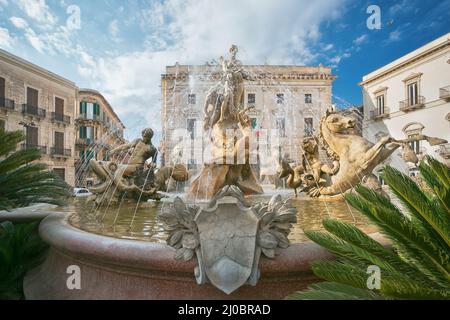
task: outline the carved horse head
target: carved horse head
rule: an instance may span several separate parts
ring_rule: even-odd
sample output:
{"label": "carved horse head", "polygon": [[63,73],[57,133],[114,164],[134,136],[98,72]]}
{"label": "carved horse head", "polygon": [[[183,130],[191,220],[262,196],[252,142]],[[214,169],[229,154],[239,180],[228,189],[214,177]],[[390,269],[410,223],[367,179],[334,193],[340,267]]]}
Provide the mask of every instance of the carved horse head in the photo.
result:
{"label": "carved horse head", "polygon": [[328,110],[327,111],[325,116],[322,120],[323,125],[325,125],[328,130],[334,133],[344,133],[348,129],[353,129],[356,124],[356,120],[352,117],[342,115],[334,111]]}

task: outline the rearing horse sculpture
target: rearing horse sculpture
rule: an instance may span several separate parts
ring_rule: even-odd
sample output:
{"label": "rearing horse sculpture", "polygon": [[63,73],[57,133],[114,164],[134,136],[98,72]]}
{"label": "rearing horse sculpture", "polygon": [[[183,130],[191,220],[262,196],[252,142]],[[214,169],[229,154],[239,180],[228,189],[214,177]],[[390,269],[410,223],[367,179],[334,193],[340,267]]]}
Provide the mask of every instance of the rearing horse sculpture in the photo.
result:
{"label": "rearing horse sculpture", "polygon": [[410,141],[426,140],[432,145],[445,143],[445,140],[421,135],[413,138],[402,140],[396,140],[389,136],[382,137],[378,142],[374,144],[362,137],[348,132],[356,123],[355,119],[341,115],[333,110],[327,110],[325,116],[321,118],[320,131],[320,138],[323,145],[327,151],[329,156],[339,161],[339,169],[331,178],[327,184],[320,186],[313,186],[308,190],[308,194],[313,197],[322,196],[334,196],[345,192],[360,183],[364,176],[371,174],[374,168],[390,156],[399,146],[406,146]]}

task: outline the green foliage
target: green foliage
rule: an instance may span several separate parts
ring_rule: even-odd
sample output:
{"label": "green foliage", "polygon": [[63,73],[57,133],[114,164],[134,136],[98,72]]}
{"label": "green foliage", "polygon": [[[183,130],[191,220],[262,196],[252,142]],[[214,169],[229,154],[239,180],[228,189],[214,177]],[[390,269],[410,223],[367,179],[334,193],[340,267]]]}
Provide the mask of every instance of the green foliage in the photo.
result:
{"label": "green foliage", "polygon": [[[24,140],[23,133],[19,131],[15,132],[5,132],[0,129],[0,210],[10,210],[14,208],[27,206],[34,203],[63,204],[69,193],[69,186],[56,175],[46,169],[45,165],[35,162],[41,157],[38,149],[32,150],[15,151],[18,144]],[[43,261],[47,246],[39,237],[37,231],[38,223],[14,224],[10,222],[2,222],[0,226],[0,299],[20,299],[24,297],[22,288],[23,278],[28,271]]]}
{"label": "green foliage", "polygon": [[47,170],[44,164],[32,162],[40,158],[40,154],[37,149],[16,151],[17,144],[24,140],[23,133],[19,131],[13,132],[8,132],[0,131],[0,210],[9,210],[13,208],[27,206],[33,203],[40,203],[62,204],[64,200],[69,194],[69,190],[67,184],[55,174]]}
{"label": "green foliage", "polygon": [[[418,166],[422,177],[434,194],[427,194],[409,177],[389,166],[384,169],[383,177],[392,191],[399,199],[408,212],[404,214],[384,196],[361,186],[356,188],[357,195],[351,194],[346,196],[346,200],[368,218],[392,243],[392,249],[386,248],[349,223],[328,219],[322,221],[326,232],[309,231],[305,233],[310,239],[331,251],[338,257],[338,261],[325,261],[315,262],[312,267],[315,274],[328,282],[311,285],[307,291],[294,293],[287,299],[450,299],[450,169],[433,158],[429,157]],[[377,265],[381,271],[381,284],[379,289],[369,290],[366,283],[369,276],[366,269],[371,265]]]}
{"label": "green foliage", "polygon": [[47,249],[47,245],[39,238],[37,230],[38,228],[38,222],[21,224],[14,224],[10,222],[4,222],[0,224],[0,300],[5,299],[21,299],[24,297],[23,290],[23,280],[25,273],[43,262]]}

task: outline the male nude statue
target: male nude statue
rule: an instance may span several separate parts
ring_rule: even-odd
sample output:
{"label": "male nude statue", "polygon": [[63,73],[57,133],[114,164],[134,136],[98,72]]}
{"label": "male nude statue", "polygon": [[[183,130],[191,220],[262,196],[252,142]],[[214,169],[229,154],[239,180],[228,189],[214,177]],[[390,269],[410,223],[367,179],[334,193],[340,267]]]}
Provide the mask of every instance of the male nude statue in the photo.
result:
{"label": "male nude statue", "polygon": [[[95,192],[102,192],[101,190],[113,180],[119,189],[123,191],[141,191],[135,184],[126,184],[123,178],[131,176],[139,168],[144,166],[149,167],[156,167],[157,150],[151,142],[153,135],[153,130],[149,128],[142,130],[142,138],[138,138],[131,142],[120,146],[110,151],[109,155],[112,156],[126,153],[131,156],[126,164],[121,164],[116,162],[98,161],[94,159],[90,159],[90,166],[96,175],[105,181],[102,184],[91,189]],[[147,159],[152,161],[150,163],[146,164]],[[114,164],[115,170],[110,167]]]}

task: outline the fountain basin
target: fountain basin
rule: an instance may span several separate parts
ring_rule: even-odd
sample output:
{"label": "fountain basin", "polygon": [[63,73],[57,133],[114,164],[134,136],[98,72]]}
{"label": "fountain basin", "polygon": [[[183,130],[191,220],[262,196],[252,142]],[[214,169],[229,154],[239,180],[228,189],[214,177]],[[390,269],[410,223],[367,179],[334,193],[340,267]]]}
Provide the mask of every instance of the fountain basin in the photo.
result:
{"label": "fountain basin", "polygon": [[[225,294],[210,284],[197,285],[193,272],[196,261],[184,262],[174,260],[174,249],[164,244],[133,240],[121,239],[89,233],[71,226],[66,213],[54,213],[43,220],[40,226],[40,235],[50,246],[50,252],[45,262],[27,274],[24,283],[24,291],[27,299],[281,299],[290,293],[306,288],[310,284],[318,281],[311,271],[311,263],[316,260],[333,259],[333,255],[323,248],[313,242],[294,243],[273,260],[261,257],[260,265],[261,277],[256,287],[245,285],[230,295]],[[71,274],[67,272],[67,267],[75,265],[80,268],[81,289],[70,290],[67,285],[67,281]],[[387,242],[379,233],[370,236],[387,245]]]}

